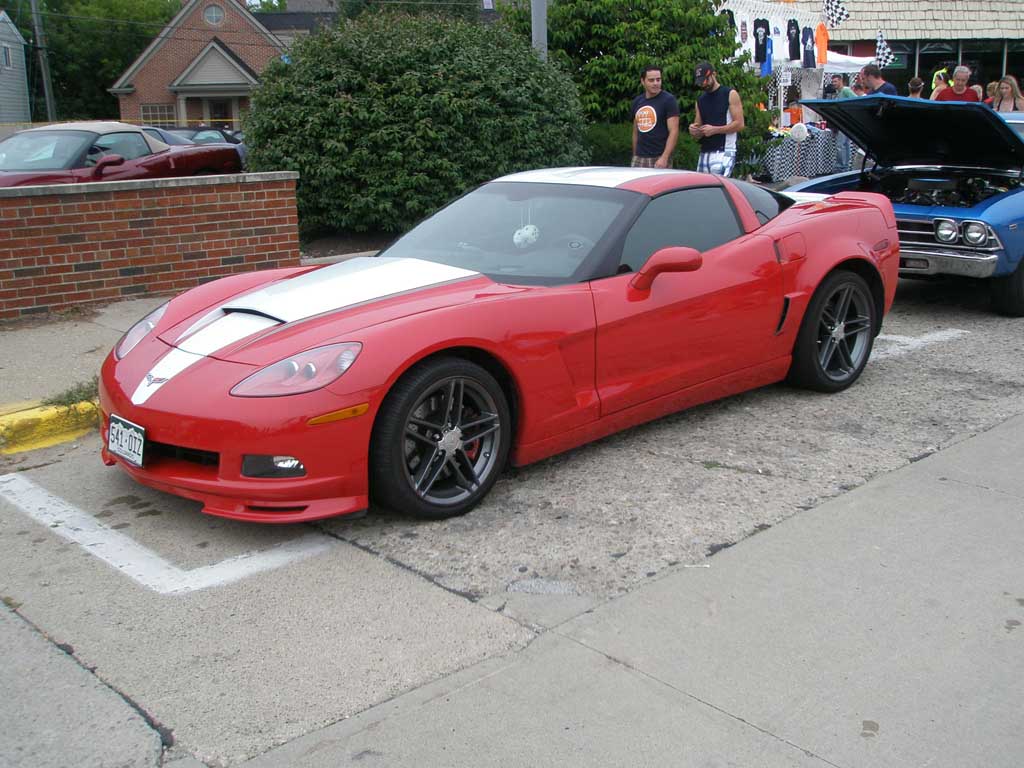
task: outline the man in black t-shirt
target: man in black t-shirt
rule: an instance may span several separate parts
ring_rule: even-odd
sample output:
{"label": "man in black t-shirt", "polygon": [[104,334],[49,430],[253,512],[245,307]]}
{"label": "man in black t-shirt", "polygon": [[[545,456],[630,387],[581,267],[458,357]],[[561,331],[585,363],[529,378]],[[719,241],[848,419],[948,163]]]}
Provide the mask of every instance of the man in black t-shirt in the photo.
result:
{"label": "man in black t-shirt", "polygon": [[722,176],[731,176],[737,153],[737,135],[745,126],[742,103],[738,91],[718,83],[716,70],[708,61],[699,63],[695,69],[695,84],[704,91],[698,98],[695,111],[695,121],[689,127],[689,133],[701,144],[697,170]]}
{"label": "man in black t-shirt", "polygon": [[632,134],[632,167],[657,168],[670,168],[678,137],[679,123],[679,109],[677,99],[669,92],[662,90],[662,77],[660,67],[648,66],[642,72],[641,83],[645,92],[636,97],[631,104]]}

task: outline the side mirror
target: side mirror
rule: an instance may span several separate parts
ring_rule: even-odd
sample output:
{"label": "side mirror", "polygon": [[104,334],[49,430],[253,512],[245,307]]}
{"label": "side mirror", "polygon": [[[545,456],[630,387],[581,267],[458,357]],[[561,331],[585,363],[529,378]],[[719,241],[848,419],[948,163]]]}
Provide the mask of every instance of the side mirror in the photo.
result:
{"label": "side mirror", "polygon": [[104,174],[105,169],[111,167],[120,166],[125,163],[125,157],[115,154],[110,154],[99,159],[94,169],[93,175],[98,178]]}
{"label": "side mirror", "polygon": [[699,251],[688,247],[666,247],[655,252],[634,277],[630,283],[631,288],[641,291],[649,291],[656,277],[663,272],[691,272],[700,269],[702,265],[702,256]]}

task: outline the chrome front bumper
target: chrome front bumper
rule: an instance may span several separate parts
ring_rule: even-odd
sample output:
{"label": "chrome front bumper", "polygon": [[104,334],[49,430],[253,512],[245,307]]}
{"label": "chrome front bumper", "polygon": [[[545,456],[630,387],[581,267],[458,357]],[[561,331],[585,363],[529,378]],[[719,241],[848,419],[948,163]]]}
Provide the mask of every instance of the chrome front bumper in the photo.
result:
{"label": "chrome front bumper", "polygon": [[944,250],[936,248],[916,248],[912,246],[905,247],[901,245],[899,274],[904,276],[921,275],[937,275],[942,274],[981,278],[991,277],[996,270],[998,259],[998,253],[972,253],[959,250]]}

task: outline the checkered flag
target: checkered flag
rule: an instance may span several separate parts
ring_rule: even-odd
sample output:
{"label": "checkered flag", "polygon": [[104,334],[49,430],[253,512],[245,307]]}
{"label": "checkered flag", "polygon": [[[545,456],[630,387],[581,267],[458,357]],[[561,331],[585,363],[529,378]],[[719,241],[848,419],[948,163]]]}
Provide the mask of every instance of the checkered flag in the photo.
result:
{"label": "checkered flag", "polygon": [[876,49],[875,62],[880,68],[884,68],[890,65],[896,58],[884,37],[883,32],[879,29],[876,39]]}
{"label": "checkered flag", "polygon": [[834,28],[839,27],[850,15],[845,6],[843,0],[824,0],[823,9],[823,14],[829,27]]}

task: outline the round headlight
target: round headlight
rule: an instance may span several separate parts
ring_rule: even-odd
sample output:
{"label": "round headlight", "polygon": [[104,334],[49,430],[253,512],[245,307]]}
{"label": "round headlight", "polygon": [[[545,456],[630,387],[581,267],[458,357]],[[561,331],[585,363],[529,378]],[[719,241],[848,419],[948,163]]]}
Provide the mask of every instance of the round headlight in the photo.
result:
{"label": "round headlight", "polygon": [[954,222],[946,220],[941,220],[936,224],[935,233],[936,237],[940,242],[949,243],[953,242],[957,239],[958,233],[957,227]]}
{"label": "round headlight", "polygon": [[987,228],[982,224],[978,222],[969,222],[964,227],[964,239],[966,243],[976,246],[985,243],[988,238]]}

